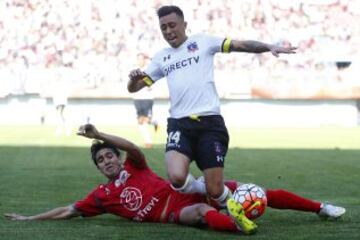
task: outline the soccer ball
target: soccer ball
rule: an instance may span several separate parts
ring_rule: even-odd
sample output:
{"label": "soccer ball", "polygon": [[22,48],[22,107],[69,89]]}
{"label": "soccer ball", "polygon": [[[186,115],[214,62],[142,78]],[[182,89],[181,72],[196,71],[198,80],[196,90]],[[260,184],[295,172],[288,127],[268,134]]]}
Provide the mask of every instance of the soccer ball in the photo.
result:
{"label": "soccer ball", "polygon": [[243,184],[238,187],[233,193],[233,197],[235,201],[239,202],[242,206],[245,212],[245,215],[250,219],[254,219],[260,217],[264,212],[267,205],[267,198],[265,193],[263,189],[260,187],[254,184],[248,183],[250,184]]}

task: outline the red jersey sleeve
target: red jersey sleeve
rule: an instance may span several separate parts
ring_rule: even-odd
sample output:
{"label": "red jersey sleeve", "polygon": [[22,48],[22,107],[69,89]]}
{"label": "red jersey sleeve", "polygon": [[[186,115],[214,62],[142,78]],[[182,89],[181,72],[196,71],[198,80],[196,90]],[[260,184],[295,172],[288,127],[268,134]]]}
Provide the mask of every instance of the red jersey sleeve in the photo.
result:
{"label": "red jersey sleeve", "polygon": [[139,168],[144,169],[148,168],[148,167],[145,157],[142,158],[137,160],[137,163],[135,164],[131,157],[127,156],[125,161],[125,165],[131,166],[133,168],[137,168],[137,169]]}
{"label": "red jersey sleeve", "polygon": [[81,212],[84,217],[90,217],[98,215],[105,213],[105,210],[102,208],[100,200],[98,196],[97,196],[99,193],[99,187],[98,187],[89,194],[83,199],[74,203],[74,208]]}

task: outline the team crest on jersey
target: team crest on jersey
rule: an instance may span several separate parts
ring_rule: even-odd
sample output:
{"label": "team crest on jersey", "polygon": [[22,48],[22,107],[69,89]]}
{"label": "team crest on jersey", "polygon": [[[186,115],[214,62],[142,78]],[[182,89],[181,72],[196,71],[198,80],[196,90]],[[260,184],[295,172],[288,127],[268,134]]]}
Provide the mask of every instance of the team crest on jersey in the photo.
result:
{"label": "team crest on jersey", "polygon": [[194,52],[198,50],[198,46],[196,42],[192,42],[187,45],[188,52]]}
{"label": "team crest on jersey", "polygon": [[168,56],[164,56],[163,58],[163,62],[164,62],[171,59],[171,55],[169,54]]}
{"label": "team crest on jersey", "polygon": [[119,177],[115,182],[115,186],[118,187],[122,184],[125,184],[127,180],[130,176],[130,174],[125,170],[124,170],[120,172]]}
{"label": "team crest on jersey", "polygon": [[120,195],[120,204],[130,211],[134,211],[138,210],[141,206],[142,202],[142,195],[139,189],[132,187],[128,187],[124,189],[123,189]]}

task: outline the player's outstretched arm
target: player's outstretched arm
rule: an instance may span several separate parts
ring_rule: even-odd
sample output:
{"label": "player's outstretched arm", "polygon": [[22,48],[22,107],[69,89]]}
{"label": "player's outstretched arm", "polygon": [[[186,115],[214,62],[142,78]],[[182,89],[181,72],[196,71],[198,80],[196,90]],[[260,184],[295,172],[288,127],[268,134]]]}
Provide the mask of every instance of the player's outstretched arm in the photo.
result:
{"label": "player's outstretched arm", "polygon": [[139,147],[133,143],[124,138],[109,134],[101,132],[99,132],[96,128],[96,127],[91,124],[87,124],[80,126],[77,135],[83,136],[91,139],[95,139],[103,141],[110,143],[119,149],[125,151],[128,155],[128,159],[130,159],[134,165],[138,167],[142,167],[146,166],[145,158],[143,153]]}
{"label": "player's outstretched arm", "polygon": [[131,93],[136,92],[143,88],[143,87],[147,86],[146,81],[145,83],[144,79],[147,75],[142,71],[139,69],[134,69],[136,70],[132,70],[129,74],[129,79],[130,79],[127,86],[129,92]]}
{"label": "player's outstretched arm", "polygon": [[286,47],[269,44],[264,43],[256,41],[248,40],[249,41],[244,41],[232,40],[231,43],[230,47],[230,51],[241,52],[257,53],[270,52],[276,57],[278,57],[280,53],[281,54],[292,54],[297,53],[294,51],[298,48],[292,46]]}
{"label": "player's outstretched arm", "polygon": [[46,212],[31,216],[26,216],[13,213],[5,213],[4,215],[7,219],[15,221],[21,221],[40,220],[54,220],[59,219],[57,220],[64,219],[68,219],[80,216],[81,214],[80,212],[75,209],[71,204],[70,206],[60,207],[51,210]]}

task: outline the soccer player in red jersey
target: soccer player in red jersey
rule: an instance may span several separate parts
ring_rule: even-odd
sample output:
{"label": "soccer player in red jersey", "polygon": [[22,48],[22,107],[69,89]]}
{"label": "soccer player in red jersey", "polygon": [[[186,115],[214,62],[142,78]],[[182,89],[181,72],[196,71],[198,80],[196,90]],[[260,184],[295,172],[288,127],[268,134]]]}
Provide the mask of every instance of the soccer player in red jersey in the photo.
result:
{"label": "soccer player in red jersey", "polygon": [[[143,153],[137,145],[123,138],[100,132],[91,124],[80,126],[78,135],[97,140],[91,145],[91,152],[92,158],[99,171],[109,180],[106,184],[102,184],[97,187],[83,199],[68,206],[55,208],[49,211],[32,216],[26,216],[13,213],[8,213],[4,216],[11,220],[36,220],[59,219],[68,219],[79,216],[90,217],[106,213],[112,214],[136,221],[175,223],[189,225],[207,224],[211,229],[222,231],[243,232],[247,234],[253,233],[247,225],[253,223],[247,219],[242,208],[235,209],[240,217],[241,221],[237,221],[225,214],[218,211],[216,207],[209,204],[206,196],[199,194],[184,194],[174,190],[168,181],[161,178],[148,167]],[[266,193],[268,200],[268,206],[281,209],[290,209],[315,212],[324,217],[338,218],[344,213],[346,209],[330,205],[323,205],[319,202],[306,199],[284,190],[275,190],[267,189]],[[235,181],[229,181],[225,183],[232,192],[240,184]],[[119,149],[126,152],[125,162],[121,160]]]}

